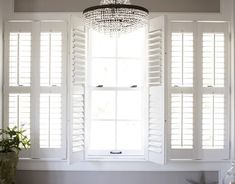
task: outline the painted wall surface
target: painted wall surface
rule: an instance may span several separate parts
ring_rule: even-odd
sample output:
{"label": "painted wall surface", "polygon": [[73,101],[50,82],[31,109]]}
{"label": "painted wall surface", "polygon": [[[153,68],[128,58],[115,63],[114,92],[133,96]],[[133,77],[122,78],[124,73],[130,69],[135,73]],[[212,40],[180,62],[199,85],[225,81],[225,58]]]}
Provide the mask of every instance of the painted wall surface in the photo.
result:
{"label": "painted wall surface", "polygon": [[[202,172],[63,172],[41,171],[42,172],[36,171],[17,171],[17,184],[190,184],[185,180],[188,179],[193,180],[199,182]],[[209,183],[216,181],[218,181],[218,172],[206,172],[205,174],[206,182]]]}
{"label": "painted wall surface", "polygon": [[[220,12],[220,0],[143,0],[131,0],[131,4],[141,5],[147,8],[152,12]],[[101,0],[15,0],[15,11],[18,12],[81,12],[86,8],[90,6],[98,5]]]}
{"label": "painted wall surface", "polygon": [[[3,84],[2,79],[3,81],[3,42],[2,38],[3,30],[3,0],[0,0],[0,86],[4,85]],[[3,119],[2,116],[2,109],[3,103],[2,104],[3,99],[2,96],[3,94],[1,89],[0,91],[0,128],[1,128],[3,123],[2,120]],[[2,87],[1,88],[2,90]]]}

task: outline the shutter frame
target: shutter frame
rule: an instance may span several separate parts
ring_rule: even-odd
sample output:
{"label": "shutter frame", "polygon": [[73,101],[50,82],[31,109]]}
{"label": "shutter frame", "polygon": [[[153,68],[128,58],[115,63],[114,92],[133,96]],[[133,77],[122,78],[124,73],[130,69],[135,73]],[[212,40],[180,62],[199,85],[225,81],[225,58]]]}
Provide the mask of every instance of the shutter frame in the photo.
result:
{"label": "shutter frame", "polygon": [[[165,23],[165,16],[161,16],[150,20],[149,24],[148,43],[148,69],[149,73],[148,80],[148,91],[149,89],[148,106],[149,111],[148,118],[148,160],[155,163],[162,165],[166,163],[166,151],[165,147],[166,143],[166,129],[165,125],[166,119],[166,105],[165,101],[166,93],[165,76],[166,78],[165,71],[166,62],[165,53],[165,34],[166,30]],[[154,42],[158,42],[158,44],[154,44]],[[154,70],[152,66],[156,66]],[[156,47],[152,47],[153,44]]]}
{"label": "shutter frame", "polygon": [[82,19],[78,17],[74,16],[71,19],[71,52],[70,50],[71,55],[70,62],[71,60],[70,67],[70,94],[69,92],[70,103],[69,107],[70,111],[70,140],[71,138],[70,145],[70,152],[69,157],[70,163],[81,161],[85,160],[85,83],[86,73],[85,75],[86,65],[85,61],[86,59],[86,33],[85,26]]}

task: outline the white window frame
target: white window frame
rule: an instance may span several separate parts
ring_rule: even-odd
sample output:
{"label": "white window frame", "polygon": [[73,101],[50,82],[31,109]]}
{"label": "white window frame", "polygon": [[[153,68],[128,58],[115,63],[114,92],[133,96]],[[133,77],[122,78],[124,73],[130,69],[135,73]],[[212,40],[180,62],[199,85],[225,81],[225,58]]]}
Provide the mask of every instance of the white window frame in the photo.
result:
{"label": "white window frame", "polygon": [[[92,58],[106,59],[110,57],[91,57],[91,30],[87,30],[87,40],[88,44],[87,49],[87,55],[86,86],[85,90],[86,96],[86,116],[85,121],[86,125],[85,140],[85,160],[100,160],[129,161],[127,160],[133,161],[137,160],[142,161],[146,159],[146,150],[147,144],[146,146],[147,134],[147,124],[148,120],[146,118],[145,111],[147,97],[145,96],[146,90],[145,82],[147,78],[146,69],[147,65],[143,62],[146,60],[146,56],[143,56],[143,58],[135,58],[141,61],[141,65],[143,69],[141,78],[142,82],[137,88],[125,87],[103,87],[101,88],[89,86],[91,83],[91,63]],[[91,114],[91,91],[112,91],[116,93],[119,91],[140,91],[142,97],[141,102],[142,100],[142,113],[141,118],[142,118],[141,122],[144,129],[142,133],[143,138],[142,141],[142,151],[120,150],[123,154],[119,155],[111,154],[111,151],[119,151],[119,150],[95,151],[89,151],[89,140],[90,134],[91,118],[90,120]],[[136,59],[131,57],[117,57],[117,49],[118,37],[115,41],[116,43],[116,56],[112,57],[117,65],[118,60],[119,59]],[[145,28],[145,36],[147,39],[147,28]],[[100,118],[99,121],[103,121]],[[117,71],[117,66],[116,67],[116,73]],[[136,119],[132,121],[137,121]],[[131,62],[133,61],[128,61]],[[117,98],[117,93],[116,96]]]}

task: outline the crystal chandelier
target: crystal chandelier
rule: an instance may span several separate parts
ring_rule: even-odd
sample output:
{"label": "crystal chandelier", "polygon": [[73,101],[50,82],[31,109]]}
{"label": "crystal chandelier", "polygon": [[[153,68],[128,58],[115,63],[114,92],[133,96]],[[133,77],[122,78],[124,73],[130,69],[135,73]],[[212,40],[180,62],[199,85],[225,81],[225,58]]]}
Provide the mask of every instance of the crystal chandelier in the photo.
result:
{"label": "crystal chandelier", "polygon": [[100,5],[91,7],[88,8],[83,11],[83,14],[87,27],[91,28],[97,31],[112,35],[115,34],[130,32],[138,28],[142,27],[147,23],[149,11],[145,8],[140,6],[132,5],[131,5],[129,0],[101,0],[101,1]]}

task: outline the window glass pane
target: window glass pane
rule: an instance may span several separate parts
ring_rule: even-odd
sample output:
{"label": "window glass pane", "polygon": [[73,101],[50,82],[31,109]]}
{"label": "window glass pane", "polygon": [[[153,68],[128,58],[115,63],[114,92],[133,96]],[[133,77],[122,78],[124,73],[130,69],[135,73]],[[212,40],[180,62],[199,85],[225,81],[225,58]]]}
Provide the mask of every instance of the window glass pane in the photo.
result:
{"label": "window glass pane", "polygon": [[111,86],[116,86],[116,61],[113,59],[93,59],[91,63],[91,82],[92,86],[94,86],[103,85],[104,87]]}
{"label": "window glass pane", "polygon": [[91,124],[91,128],[90,145],[90,149],[93,150],[114,150],[115,148],[115,122],[113,121],[92,121]]}
{"label": "window glass pane", "polygon": [[142,65],[142,61],[140,60],[120,60],[122,59],[118,60],[118,87],[129,87],[135,85],[140,86],[142,83],[142,72],[143,68]]}
{"label": "window glass pane", "polygon": [[142,100],[141,91],[119,91],[117,95],[117,119],[128,120],[128,119],[135,120],[141,120],[142,114],[142,107],[141,109],[142,104]]}
{"label": "window glass pane", "polygon": [[118,121],[117,124],[117,149],[120,150],[139,150],[143,149],[142,137],[143,135],[143,126],[141,122],[129,121]]}
{"label": "window glass pane", "polygon": [[92,102],[91,107],[92,105],[92,111],[91,116],[92,114],[92,119],[115,119],[115,92],[113,91],[92,91]]}
{"label": "window glass pane", "polygon": [[116,39],[115,37],[111,37],[108,35],[104,35],[106,34],[99,33],[95,31],[91,31],[91,35],[90,33],[91,39],[91,56],[94,57],[115,57],[116,55]]}
{"label": "window glass pane", "polygon": [[137,58],[144,57],[145,51],[145,39],[146,37],[145,32],[145,28],[139,28],[141,29],[137,29],[137,30],[130,33],[122,34],[118,39],[118,57],[133,57]]}

